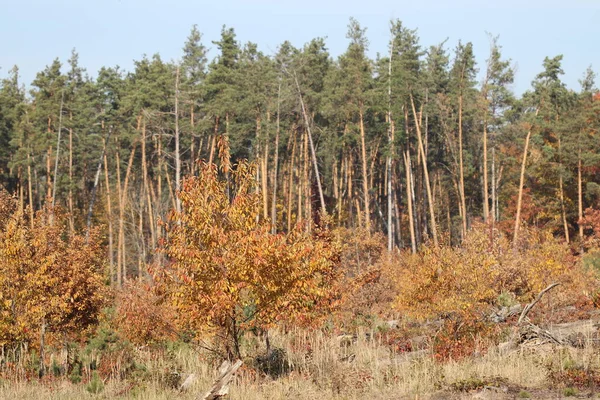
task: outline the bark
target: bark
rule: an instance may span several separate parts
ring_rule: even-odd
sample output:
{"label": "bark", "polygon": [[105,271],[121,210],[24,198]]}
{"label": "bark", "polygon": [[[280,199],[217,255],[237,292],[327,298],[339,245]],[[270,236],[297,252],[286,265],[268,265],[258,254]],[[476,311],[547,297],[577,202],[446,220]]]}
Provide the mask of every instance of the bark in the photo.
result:
{"label": "bark", "polygon": [[70,233],[71,235],[75,232],[74,221],[74,210],[73,189],[72,191],[73,185],[73,130],[71,127],[69,130],[69,187],[68,196],[69,218],[69,225]]}
{"label": "bark", "polygon": [[578,184],[578,224],[579,238],[582,243],[583,240],[584,231],[582,222],[583,216],[583,204],[582,181],[582,165],[581,154],[581,150],[579,147],[578,152],[578,165],[577,169],[578,177],[577,176]]}
{"label": "bark", "polygon": [[120,170],[120,150],[118,141],[117,140],[116,156],[115,158],[116,164],[117,192],[118,203],[119,211],[119,216],[117,236],[117,260],[116,281],[117,287],[121,287],[121,280],[123,264],[121,248],[122,239],[121,238],[121,222],[124,217],[122,209],[123,209],[122,198],[123,198],[122,187],[121,175]]}
{"label": "bark", "polygon": [[410,152],[407,146],[406,152],[403,154],[406,174],[407,205],[408,210],[409,228],[411,243],[411,249],[413,254],[416,253],[417,248],[416,243],[416,239],[414,221],[414,217],[412,195],[412,190],[410,158]]}
{"label": "bark", "polygon": [[299,98],[308,136],[314,169],[315,177],[318,189],[321,208],[321,213],[326,213],[326,206],[322,189],[315,148],[314,145],[310,126],[310,122],[308,116],[300,88],[297,77],[294,72],[294,78]]}
{"label": "bark", "polygon": [[156,231],[154,216],[153,205],[151,192],[149,186],[148,165],[147,161],[146,144],[146,124],[145,119],[142,125],[141,135],[142,153],[142,174],[143,184],[144,190],[146,197],[148,212],[148,224],[150,225],[151,237],[151,241],[150,248],[154,249],[157,242]]}
{"label": "bark", "polygon": [[[56,192],[58,172],[58,167],[60,152],[60,148],[62,125],[62,119],[64,100],[64,91],[63,89],[62,94],[59,115],[59,124],[57,136],[57,144],[55,161],[54,174],[54,181],[52,187],[52,207],[56,206],[55,205]],[[48,155],[50,158],[51,150],[50,148]]]}
{"label": "bark", "polygon": [[107,155],[105,151],[104,156],[104,165],[106,193],[107,212],[108,228],[108,243],[109,261],[110,273],[111,285],[114,285],[114,250],[113,246],[114,246],[112,219],[112,205],[110,185],[108,172],[108,168]]}
{"label": "bark", "polygon": [[466,203],[464,183],[464,175],[463,152],[463,137],[462,118],[463,98],[462,93],[459,97],[459,114],[458,116],[459,120],[458,124],[459,138],[459,181],[460,197],[462,212],[462,220],[463,240],[466,236],[467,232],[467,216]]}
{"label": "bark", "polygon": [[563,226],[565,237],[566,242],[570,244],[570,238],[569,234],[567,218],[566,217],[566,213],[564,201],[563,176],[562,172],[561,145],[561,141],[559,136],[558,140],[559,162],[559,189],[561,208],[561,213],[563,222]]}
{"label": "bark", "polygon": [[119,244],[120,254],[119,261],[120,261],[118,269],[119,274],[117,277],[117,285],[121,288],[123,281],[127,279],[126,262],[126,247],[124,230],[125,208],[127,201],[127,193],[129,180],[134,158],[136,146],[137,142],[133,142],[132,146],[122,190],[120,196],[119,223]]}
{"label": "bark", "polygon": [[394,125],[391,106],[392,102],[392,71],[393,45],[394,41],[392,39],[390,49],[390,53],[388,65],[388,113],[387,117],[389,126],[388,129],[388,146],[389,144],[388,155],[386,160],[387,192],[387,214],[388,236],[388,252],[392,252],[394,241],[393,208],[392,179],[392,166],[394,137]]}
{"label": "bark", "polygon": [[[521,166],[520,178],[518,190],[517,208],[516,213],[514,230],[513,237],[513,245],[517,247],[517,243],[521,221],[521,212],[524,183],[526,167],[527,157],[529,146],[533,125],[529,125],[528,131],[527,133]],[[536,118],[539,111],[539,107],[535,113]]]}
{"label": "bark", "polygon": [[28,160],[27,168],[28,178],[28,186],[29,206],[29,210],[30,224],[31,228],[33,228],[34,218],[34,203],[32,185],[31,161],[31,156],[29,152],[27,156]]}
{"label": "bark", "polygon": [[438,242],[436,222],[435,217],[434,206],[432,197],[431,188],[427,163],[427,158],[424,149],[422,137],[420,124],[417,115],[413,97],[411,93],[410,95],[411,105],[416,126],[419,150],[422,158],[423,170],[427,194],[427,199],[429,207],[430,220],[432,235],[434,246],[438,247]]}
{"label": "bark", "polygon": [[291,232],[292,220],[293,193],[294,173],[294,164],[296,148],[296,139],[295,130],[292,130],[290,137],[291,142],[292,140],[292,149],[289,167],[289,180],[288,187],[289,191],[287,209],[287,232]]}
{"label": "bark", "polygon": [[490,217],[489,198],[488,168],[488,152],[487,145],[488,147],[487,138],[488,135],[487,130],[487,122],[488,121],[484,120],[483,135],[483,196],[484,194],[483,206],[484,222],[489,222]]}
{"label": "bark", "polygon": [[104,141],[103,151],[98,163],[94,183],[92,190],[92,194],[91,199],[88,210],[87,218],[86,231],[86,239],[89,238],[93,209],[95,202],[97,191],[98,186],[103,163],[106,151],[106,145],[110,138],[111,130],[110,128]]}
{"label": "bark", "polygon": [[179,196],[181,181],[181,169],[180,146],[179,116],[179,91],[180,69],[178,66],[176,70],[175,93],[175,186],[176,210],[178,214],[181,212],[181,201]]}
{"label": "bark", "polygon": [[279,151],[280,129],[280,106],[281,84],[279,81],[278,92],[276,125],[275,152],[273,166],[273,178],[272,185],[273,189],[271,208],[271,212],[272,234],[277,234],[277,195],[278,187],[277,185],[278,181]]}
{"label": "bark", "polygon": [[359,122],[361,142],[361,156],[362,158],[361,163],[363,179],[362,178],[363,186],[363,195],[365,210],[365,227],[369,236],[371,231],[370,210],[370,201],[367,168],[366,140],[365,134],[364,123],[363,107],[361,103],[359,113]]}

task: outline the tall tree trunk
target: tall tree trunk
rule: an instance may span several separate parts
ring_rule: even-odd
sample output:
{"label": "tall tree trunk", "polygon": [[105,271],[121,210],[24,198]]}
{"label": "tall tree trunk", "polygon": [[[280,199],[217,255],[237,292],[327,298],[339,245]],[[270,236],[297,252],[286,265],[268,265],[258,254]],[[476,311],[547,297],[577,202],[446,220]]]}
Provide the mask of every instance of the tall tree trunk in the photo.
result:
{"label": "tall tree trunk", "polygon": [[310,182],[310,164],[309,151],[308,134],[309,133],[305,132],[304,139],[304,153],[303,180],[304,204],[305,210],[304,214],[307,221],[309,222],[306,226],[308,231],[312,230],[311,229],[311,220],[312,215],[311,200],[311,192],[312,186]]}
{"label": "tall tree trunk", "polygon": [[148,213],[148,223],[150,226],[151,237],[151,241],[150,248],[154,250],[157,242],[155,221],[154,220],[154,214],[152,198],[151,192],[149,186],[148,166],[146,150],[146,123],[145,118],[142,124],[141,136],[142,156],[142,173],[143,185],[147,203]]}
{"label": "tall tree trunk", "polygon": [[435,217],[434,206],[432,197],[431,188],[427,163],[427,159],[424,148],[423,143],[420,124],[417,114],[414,102],[414,99],[411,92],[410,97],[412,110],[416,128],[418,141],[419,151],[421,155],[422,159],[424,178],[426,187],[430,218],[431,229],[434,246],[438,247],[438,242],[436,222]]}
{"label": "tall tree trunk", "polygon": [[[194,133],[195,122],[194,109],[194,104],[192,103],[190,107],[190,121],[191,133],[190,138],[191,136],[190,151],[190,175],[195,176],[195,166],[196,162],[195,145],[196,139]],[[200,153],[202,147],[202,143],[198,148]]]}
{"label": "tall tree trunk", "polygon": [[23,215],[25,207],[24,202],[24,180],[22,167],[23,166],[19,165],[18,170],[19,193],[19,209],[20,215]]}
{"label": "tall tree trunk", "polygon": [[255,119],[256,129],[257,153],[257,159],[258,163],[257,168],[257,175],[258,180],[257,184],[259,184],[262,198],[263,218],[267,219],[269,214],[267,186],[266,181],[267,178],[265,164],[267,162],[268,156],[267,140],[264,141],[265,145],[264,154],[261,154],[262,128],[260,110],[257,110],[257,114]]}
{"label": "tall tree trunk", "polygon": [[[516,213],[514,230],[513,237],[513,245],[517,247],[517,243],[521,221],[521,217],[522,200],[526,167],[527,158],[529,146],[530,139],[533,127],[533,125],[529,125],[528,132],[526,137],[522,160],[519,185],[518,190],[517,208]],[[535,113],[536,118],[539,111],[539,107]]]}
{"label": "tall tree trunk", "polygon": [[483,206],[484,222],[488,223],[490,218],[489,197],[488,169],[488,152],[487,145],[488,147],[487,138],[488,135],[487,130],[487,121],[488,120],[484,119],[483,126],[483,196],[484,194]]}
{"label": "tall tree trunk", "polygon": [[219,115],[215,116],[214,133],[211,142],[210,148],[209,159],[208,163],[211,164],[214,162],[214,157],[216,145],[217,135],[218,137],[219,121]]}
{"label": "tall tree trunk", "polygon": [[292,149],[290,161],[289,166],[289,191],[287,209],[287,232],[291,232],[292,220],[293,192],[294,182],[294,165],[296,146],[296,136],[295,129],[293,129],[290,135],[290,139],[292,142]]}
{"label": "tall tree trunk", "polygon": [[119,224],[119,245],[120,255],[118,259],[118,269],[117,284],[120,288],[124,280],[126,280],[127,275],[126,252],[126,247],[124,230],[125,214],[125,209],[127,201],[127,196],[128,184],[135,154],[136,142],[133,142],[123,185],[120,195]]}
{"label": "tall tree trunk", "polygon": [[321,213],[327,213],[323,192],[321,184],[320,177],[316,155],[316,153],[314,145],[310,125],[310,121],[306,109],[296,74],[294,72],[294,78],[300,101],[305,124],[306,124],[306,129],[308,136],[314,169],[316,182],[317,184],[319,194],[321,209]]}
{"label": "tall tree trunk", "polygon": [[73,189],[72,191],[73,185],[73,130],[71,127],[69,130],[69,189],[68,196],[69,218],[69,224],[70,234],[73,235],[75,230],[74,223],[74,210]]}
{"label": "tall tree trunk", "polygon": [[298,158],[298,168],[296,169],[297,177],[297,216],[296,223],[298,223],[302,220],[303,216],[303,196],[302,198],[304,188],[303,181],[303,174],[304,168],[303,168],[306,164],[305,154],[306,154],[304,143],[305,143],[304,138],[307,135],[304,131],[301,138],[299,138],[300,144]]}
{"label": "tall tree trunk", "polygon": [[28,152],[27,156],[28,160],[27,166],[28,180],[28,186],[29,206],[29,210],[30,224],[31,228],[33,228],[34,220],[34,202],[32,186],[31,160],[31,156],[29,152]]}
{"label": "tall tree trunk", "polygon": [[86,228],[87,226],[86,234],[86,238],[90,238],[89,237],[91,226],[91,222],[93,213],[93,209],[95,202],[99,181],[105,154],[106,152],[106,145],[110,138],[111,129],[110,128],[104,141],[103,150],[100,159],[99,159],[95,176],[94,185],[92,189],[92,193],[87,216],[87,221]]}
{"label": "tall tree trunk", "polygon": [[465,192],[464,177],[463,150],[463,137],[462,118],[463,98],[462,93],[459,97],[459,114],[458,116],[459,120],[458,124],[459,138],[459,181],[460,197],[462,212],[462,220],[463,240],[466,236],[467,232],[467,216]]}
{"label": "tall tree trunk", "polygon": [[565,207],[564,200],[563,178],[562,169],[562,154],[561,139],[559,135],[558,139],[559,167],[559,188],[561,208],[561,214],[562,216],[564,233],[566,242],[570,244],[570,237],[569,233]]}
{"label": "tall tree trunk", "polygon": [[[110,272],[111,286],[114,285],[114,253],[112,217],[112,205],[110,183],[109,179],[108,170],[107,154],[105,151],[104,156],[104,165],[106,193],[107,212],[108,228],[108,244],[109,260]],[[108,142],[103,145],[107,146]]]}
{"label": "tall tree trunk", "polygon": [[[581,153],[581,149],[579,146],[578,151],[578,179],[577,177],[578,185],[578,224],[579,238],[581,243],[583,243],[583,238],[584,232],[582,220],[583,218],[583,205],[582,182],[582,166]],[[581,247],[583,248],[583,244]]]}
{"label": "tall tree trunk", "polygon": [[561,210],[561,214],[562,216],[564,233],[566,242],[570,244],[570,237],[568,228],[568,224],[566,216],[566,211],[564,201],[564,196],[563,181],[562,172],[559,178],[559,190],[560,194]]}
{"label": "tall tree trunk", "polygon": [[272,195],[271,212],[272,234],[277,234],[277,197],[278,185],[277,187],[278,179],[279,153],[280,125],[280,107],[281,85],[281,80],[278,87],[277,112],[276,127],[275,148],[275,152],[273,166],[273,179],[272,183],[273,191]]}
{"label": "tall tree trunk", "polygon": [[179,196],[181,181],[181,166],[180,143],[179,120],[179,91],[180,69],[178,66],[176,70],[175,93],[175,188],[176,210],[178,214],[181,212],[181,201]]}
{"label": "tall tree trunk", "polygon": [[390,53],[388,65],[388,111],[387,115],[388,129],[388,155],[386,161],[387,189],[387,214],[388,236],[388,252],[393,251],[394,239],[393,210],[392,173],[392,166],[394,138],[394,124],[392,116],[392,110],[391,106],[392,102],[392,64],[394,47],[393,46],[394,42],[392,39],[390,49]]}
{"label": "tall tree trunk", "polygon": [[369,189],[367,169],[367,165],[366,142],[364,124],[363,106],[362,103],[359,107],[359,122],[361,142],[361,163],[363,179],[363,196],[365,208],[365,227],[369,236],[371,231],[370,210],[370,202]]}
{"label": "tall tree trunk", "polygon": [[409,227],[411,243],[411,250],[413,254],[416,253],[417,248],[415,231],[413,205],[413,195],[411,174],[410,155],[408,144],[406,150],[403,154],[406,176],[407,205],[408,211]]}
{"label": "tall tree trunk", "polygon": [[[64,89],[62,92],[60,108],[59,115],[59,124],[57,136],[57,142],[55,162],[54,173],[54,181],[52,187],[52,207],[56,206],[55,205],[56,192],[58,172],[58,166],[60,155],[60,147],[62,127],[62,119],[64,100]],[[51,148],[47,156],[50,157],[51,153]]]}

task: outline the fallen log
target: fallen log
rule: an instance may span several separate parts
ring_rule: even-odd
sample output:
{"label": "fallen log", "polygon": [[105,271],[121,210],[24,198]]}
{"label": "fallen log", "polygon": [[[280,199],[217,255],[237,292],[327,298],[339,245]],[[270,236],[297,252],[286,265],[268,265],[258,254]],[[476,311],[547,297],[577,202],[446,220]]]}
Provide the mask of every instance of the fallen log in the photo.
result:
{"label": "fallen log", "polygon": [[211,388],[204,396],[198,399],[207,400],[215,400],[228,395],[229,390],[229,386],[236,372],[241,366],[244,362],[242,360],[238,360],[233,364],[229,361],[225,360],[219,368],[220,375]]}

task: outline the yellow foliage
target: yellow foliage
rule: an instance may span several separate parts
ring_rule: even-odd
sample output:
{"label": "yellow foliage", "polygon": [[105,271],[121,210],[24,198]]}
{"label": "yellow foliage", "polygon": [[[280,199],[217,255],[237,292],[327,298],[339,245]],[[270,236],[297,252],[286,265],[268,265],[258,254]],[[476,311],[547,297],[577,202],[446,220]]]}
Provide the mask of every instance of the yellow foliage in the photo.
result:
{"label": "yellow foliage", "polygon": [[478,226],[469,232],[461,247],[439,246],[423,246],[418,254],[402,253],[386,273],[395,283],[397,295],[396,306],[401,310],[416,317],[424,317],[457,312],[473,312],[495,303],[499,295],[504,292],[513,293],[519,301],[529,302],[543,289],[555,281],[563,284],[552,294],[556,302],[564,302],[576,295],[590,294],[596,281],[583,270],[571,253],[568,246],[548,233],[524,228],[518,249],[514,247],[502,234],[494,233],[492,246],[488,227]]}
{"label": "yellow foliage", "polygon": [[224,331],[225,336],[235,342],[243,330],[255,326],[262,327],[280,319],[293,317],[330,306],[336,297],[332,288],[337,276],[336,267],[339,257],[338,246],[330,233],[325,229],[314,227],[310,233],[298,226],[288,233],[270,234],[270,221],[261,219],[261,196],[255,189],[254,166],[243,163],[229,173],[229,180],[221,180],[215,167],[211,165],[203,165],[200,176],[185,179],[180,195],[183,211],[172,216],[172,222],[168,228],[168,241],[164,250],[170,261],[166,268],[157,269],[154,275],[159,290],[167,294],[178,312],[179,325],[198,333],[211,327]]}
{"label": "yellow foliage", "polygon": [[64,216],[57,210],[44,209],[36,214],[32,222],[25,217],[28,213],[17,209],[15,200],[4,192],[0,193],[0,282],[0,345],[20,341],[36,341],[39,337],[39,328],[44,323],[48,332],[58,332],[63,334],[80,333],[96,321],[107,297],[107,292],[104,282],[104,256],[98,232],[93,230],[88,237],[76,234],[70,236],[66,228]]}

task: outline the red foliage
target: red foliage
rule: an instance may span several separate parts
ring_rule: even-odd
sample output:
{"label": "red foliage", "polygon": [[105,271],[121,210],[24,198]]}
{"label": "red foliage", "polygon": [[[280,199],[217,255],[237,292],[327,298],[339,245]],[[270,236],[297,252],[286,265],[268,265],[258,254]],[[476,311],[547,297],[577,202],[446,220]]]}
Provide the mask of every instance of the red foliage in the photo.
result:
{"label": "red foliage", "polygon": [[173,310],[168,302],[164,302],[162,298],[157,295],[150,284],[140,281],[128,282],[117,294],[116,301],[116,315],[115,319],[116,327],[121,334],[132,343],[140,345],[155,344],[167,340],[175,338],[176,329],[173,318]]}

